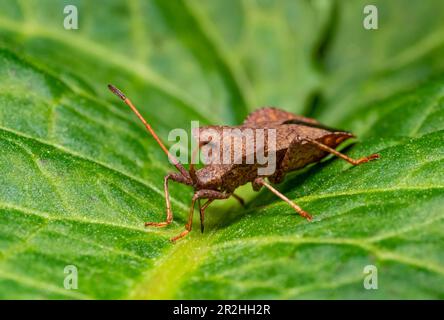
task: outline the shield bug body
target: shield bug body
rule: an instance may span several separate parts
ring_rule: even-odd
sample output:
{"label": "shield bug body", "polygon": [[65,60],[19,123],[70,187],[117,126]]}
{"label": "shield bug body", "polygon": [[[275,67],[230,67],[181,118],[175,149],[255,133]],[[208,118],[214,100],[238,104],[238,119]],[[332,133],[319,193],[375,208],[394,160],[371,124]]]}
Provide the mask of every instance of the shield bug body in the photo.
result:
{"label": "shield bug body", "polygon": [[[217,135],[218,149],[226,149],[229,161],[222,161],[221,154],[213,155],[213,162],[206,164],[202,169],[195,170],[192,160],[188,170],[170,153],[150,126],[126,96],[120,90],[109,84],[109,89],[126,103],[140,119],[169,158],[170,162],[176,167],[179,172],[169,173],[164,177],[164,189],[166,201],[166,222],[147,222],[145,226],[162,227],[167,226],[172,222],[173,218],[169,196],[168,184],[169,180],[188,185],[194,188],[188,221],[183,232],[171,239],[173,242],[183,237],[191,231],[193,215],[196,201],[199,205],[202,233],[203,231],[205,210],[214,200],[233,197],[243,204],[243,200],[233,192],[236,188],[247,183],[251,183],[255,192],[264,186],[287,203],[304,218],[311,221],[311,215],[274,188],[270,183],[276,184],[282,181],[287,173],[301,168],[307,165],[321,160],[329,154],[333,154],[356,166],[380,157],[376,154],[357,159],[353,159],[335,150],[340,143],[355,136],[349,132],[330,128],[323,125],[313,119],[300,116],[274,108],[263,108],[253,112],[249,115],[242,125],[234,127],[222,126],[201,127],[194,133],[197,137],[199,144],[199,149],[214,148],[215,139]],[[269,172],[264,171],[266,164],[255,160],[249,162],[245,159],[255,159],[250,153],[257,153],[259,145],[263,149],[263,153],[268,155],[272,154],[273,170]],[[228,136],[227,129],[236,130],[237,134]],[[231,144],[225,148],[228,137],[230,142],[237,139],[238,143]],[[248,133],[264,132],[260,140],[256,134],[249,135]],[[200,199],[207,199],[204,204],[200,205]],[[249,143],[255,145],[253,149],[249,148]],[[194,150],[193,156],[200,151]]]}

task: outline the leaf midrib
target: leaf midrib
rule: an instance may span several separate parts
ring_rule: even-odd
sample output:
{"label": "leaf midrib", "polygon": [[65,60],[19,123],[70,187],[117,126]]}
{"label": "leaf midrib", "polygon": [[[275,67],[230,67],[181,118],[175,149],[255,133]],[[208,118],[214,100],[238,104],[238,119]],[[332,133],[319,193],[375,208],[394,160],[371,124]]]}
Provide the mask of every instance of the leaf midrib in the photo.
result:
{"label": "leaf midrib", "polygon": [[[187,275],[197,270],[204,261],[209,252],[233,246],[250,244],[259,245],[266,245],[278,243],[311,244],[345,245],[358,247],[372,254],[383,261],[392,261],[430,271],[444,276],[444,268],[437,264],[429,261],[416,259],[405,255],[384,250],[373,243],[418,229],[436,222],[444,218],[444,214],[403,229],[366,239],[344,238],[334,238],[286,236],[267,236],[244,238],[237,240],[227,241],[221,244],[212,244],[215,234],[215,230],[205,236],[190,237],[177,244],[158,261],[149,272],[141,277],[141,281],[136,283],[128,295],[131,299],[174,299],[177,292]],[[289,295],[293,292],[307,292],[318,288],[318,284],[291,288]],[[357,280],[362,281],[362,276]],[[440,190],[444,188],[436,188]]]}

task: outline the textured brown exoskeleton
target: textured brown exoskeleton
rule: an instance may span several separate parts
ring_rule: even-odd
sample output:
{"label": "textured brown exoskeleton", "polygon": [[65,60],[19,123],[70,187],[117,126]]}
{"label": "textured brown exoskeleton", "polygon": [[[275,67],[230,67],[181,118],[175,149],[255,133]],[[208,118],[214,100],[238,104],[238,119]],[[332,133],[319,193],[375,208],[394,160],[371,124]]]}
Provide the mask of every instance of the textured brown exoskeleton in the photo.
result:
{"label": "textured brown exoskeleton", "polygon": [[[213,143],[206,133],[213,130],[223,136],[223,128],[238,129],[242,132],[248,130],[274,129],[276,134],[276,144],[271,148],[268,143],[267,136],[263,139],[263,146],[266,153],[275,152],[275,170],[271,175],[258,176],[258,169],[265,166],[256,162],[251,164],[241,163],[221,164],[211,163],[196,171],[192,160],[188,172],[184,167],[166,148],[151,127],[145,120],[127,97],[120,90],[109,84],[109,89],[119,97],[132,109],[168,156],[171,163],[178,169],[179,173],[168,173],[164,179],[164,187],[167,217],[165,222],[147,222],[145,226],[162,227],[169,225],[173,219],[168,188],[168,181],[172,180],[193,187],[195,191],[192,199],[188,221],[183,232],[170,240],[174,241],[183,237],[191,231],[193,214],[196,200],[199,204],[201,224],[201,231],[203,232],[205,210],[215,199],[226,199],[234,196],[243,206],[243,199],[233,193],[236,188],[251,181],[254,190],[258,191],[263,185],[287,203],[299,214],[309,221],[313,217],[269,184],[264,178],[267,178],[270,183],[276,184],[282,181],[287,173],[301,168],[309,164],[319,161],[330,153],[335,155],[354,165],[364,163],[379,157],[377,153],[357,159],[353,159],[335,150],[338,145],[347,139],[354,137],[351,133],[326,127],[313,119],[300,116],[274,108],[263,108],[251,113],[241,126],[234,127],[220,126],[202,127],[198,129],[199,137],[207,137],[199,140],[199,149]],[[242,150],[237,150],[244,160],[252,149],[247,150],[246,141],[241,141]],[[232,147],[229,151],[233,159],[235,151]],[[199,199],[208,199],[201,207]],[[199,151],[195,149],[193,156]]]}

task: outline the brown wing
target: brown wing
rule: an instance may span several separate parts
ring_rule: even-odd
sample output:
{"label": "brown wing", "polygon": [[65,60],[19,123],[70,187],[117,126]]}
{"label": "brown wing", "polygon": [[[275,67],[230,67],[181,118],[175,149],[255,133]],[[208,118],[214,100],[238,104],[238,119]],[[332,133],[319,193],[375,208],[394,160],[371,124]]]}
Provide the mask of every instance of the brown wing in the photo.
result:
{"label": "brown wing", "polygon": [[290,112],[285,111],[272,107],[265,107],[252,112],[248,115],[243,124],[245,126],[257,126],[262,125],[269,122],[278,123],[283,123],[290,120],[297,120],[303,122],[314,124],[318,124],[318,120],[296,115]]}
{"label": "brown wing", "polygon": [[[293,114],[293,113],[282,110],[272,107],[265,107],[254,111],[248,115],[243,124],[237,127],[238,128],[247,128],[245,127],[259,128],[265,125],[269,125],[270,127],[274,127],[280,124],[286,123],[287,124],[291,124],[295,121],[295,124],[306,125],[321,125],[317,120]],[[192,133],[194,138],[196,138],[199,132],[199,142],[208,142],[201,138],[211,135],[210,133],[215,131],[220,132],[226,128],[236,128],[236,127],[224,126],[218,125],[209,125],[211,126],[200,127]]]}

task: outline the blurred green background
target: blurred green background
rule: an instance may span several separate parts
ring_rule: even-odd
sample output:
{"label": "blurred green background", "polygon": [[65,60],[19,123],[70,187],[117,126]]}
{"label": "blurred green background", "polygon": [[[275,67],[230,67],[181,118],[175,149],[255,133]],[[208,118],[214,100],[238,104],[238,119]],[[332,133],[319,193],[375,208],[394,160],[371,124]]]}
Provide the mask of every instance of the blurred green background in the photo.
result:
{"label": "blurred green background", "polygon": [[[190,0],[116,1],[0,0],[0,298],[73,299],[117,298],[282,298],[444,298],[442,157],[443,143],[444,2],[395,0],[375,1],[279,0]],[[205,234],[194,230],[188,238],[173,246],[167,239],[182,230],[192,191],[172,184],[173,207],[176,221],[170,228],[160,230],[144,229],[143,222],[164,219],[163,176],[172,170],[163,154],[131,113],[108,92],[106,85],[113,82],[127,93],[164,139],[172,128],[189,128],[191,119],[206,124],[239,124],[254,108],[270,105],[318,119],[325,124],[354,131],[361,142],[345,151],[355,157],[380,151],[382,160],[352,169],[345,163],[334,159],[295,175],[279,188],[318,218],[309,225],[266,191],[255,198],[246,188],[242,192],[253,199],[246,211],[229,201],[210,210]],[[379,290],[364,290],[362,268],[370,263],[379,267]],[[378,30],[365,30],[363,9],[368,3],[378,6]],[[64,289],[65,265],[76,265],[79,276],[77,291]],[[78,30],[64,29],[64,6],[75,5],[78,10]]]}

